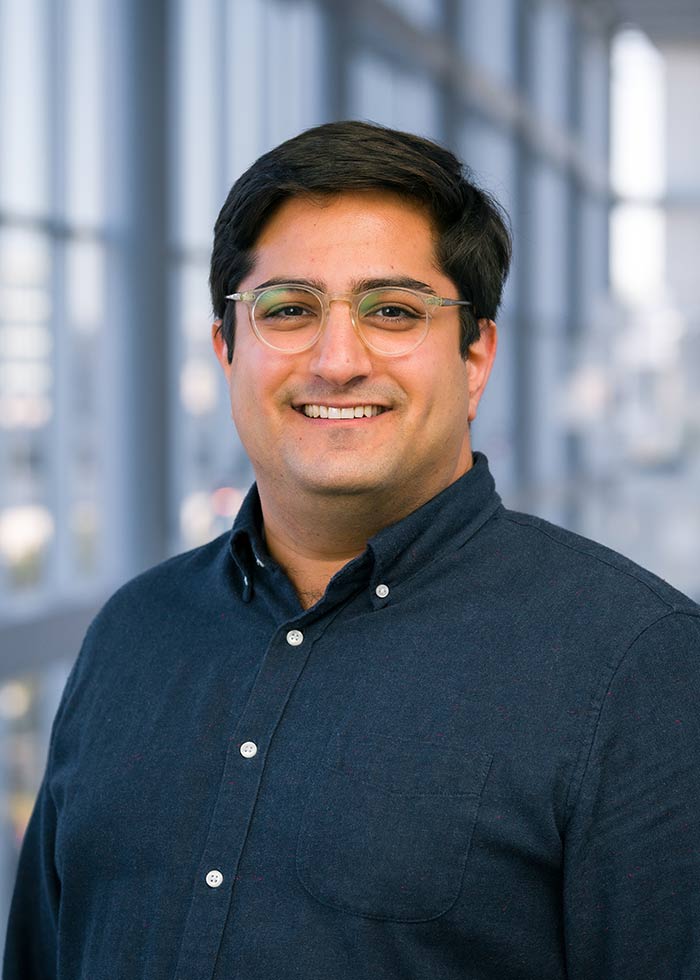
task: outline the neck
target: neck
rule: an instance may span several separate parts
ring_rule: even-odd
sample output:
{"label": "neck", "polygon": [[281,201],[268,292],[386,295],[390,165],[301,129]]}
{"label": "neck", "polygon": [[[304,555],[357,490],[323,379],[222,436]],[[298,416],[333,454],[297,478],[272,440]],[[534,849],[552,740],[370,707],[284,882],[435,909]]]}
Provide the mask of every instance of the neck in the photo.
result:
{"label": "neck", "polygon": [[[257,479],[267,548],[272,558],[285,570],[304,608],[309,608],[322,597],[331,578],[345,565],[364,551],[369,539],[384,528],[400,520],[420,507],[445,487],[425,488],[423,496],[413,495],[399,502],[393,494],[385,500],[368,494],[341,495],[327,494],[308,495],[286,491],[282,493],[270,492],[264,481]],[[454,473],[450,482],[462,475],[465,469]]]}
{"label": "neck", "polygon": [[385,520],[375,509],[371,514],[361,513],[362,508],[354,507],[344,498],[323,498],[306,507],[297,500],[293,511],[286,505],[281,508],[260,492],[266,543],[269,553],[284,570],[292,583],[303,607],[308,608],[320,599],[334,574],[365,550],[368,540],[382,528],[400,518],[395,516]]}

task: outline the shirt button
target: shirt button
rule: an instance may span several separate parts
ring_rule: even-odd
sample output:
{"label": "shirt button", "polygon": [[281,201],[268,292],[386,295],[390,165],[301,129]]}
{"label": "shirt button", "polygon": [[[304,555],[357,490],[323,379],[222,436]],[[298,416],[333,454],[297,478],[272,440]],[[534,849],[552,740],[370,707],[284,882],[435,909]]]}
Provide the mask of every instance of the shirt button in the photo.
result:
{"label": "shirt button", "polygon": [[222,873],[218,870],[211,870],[206,876],[206,883],[212,888],[217,888],[221,885],[223,881],[223,877]]}
{"label": "shirt button", "polygon": [[375,590],[376,595],[380,598],[386,598],[389,594],[389,587],[385,584],[378,584]]}
{"label": "shirt button", "polygon": [[303,633],[299,630],[293,629],[288,631],[286,635],[286,639],[288,643],[293,646],[299,646],[303,641]]}
{"label": "shirt button", "polygon": [[256,755],[258,750],[257,746],[254,742],[250,741],[245,741],[240,747],[240,753],[243,757],[247,758],[251,758]]}

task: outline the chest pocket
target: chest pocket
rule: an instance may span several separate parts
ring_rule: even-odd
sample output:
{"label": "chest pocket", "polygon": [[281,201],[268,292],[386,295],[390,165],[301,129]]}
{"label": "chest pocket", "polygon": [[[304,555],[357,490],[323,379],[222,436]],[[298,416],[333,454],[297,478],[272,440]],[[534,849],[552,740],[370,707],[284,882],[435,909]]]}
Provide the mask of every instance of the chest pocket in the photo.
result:
{"label": "chest pocket", "polygon": [[472,752],[420,740],[393,738],[381,735],[353,736],[337,734],[332,737],[302,817],[296,855],[298,879],[317,900],[336,909],[373,918],[398,921],[425,921],[444,914],[459,897],[480,799],[492,757],[481,750]]}

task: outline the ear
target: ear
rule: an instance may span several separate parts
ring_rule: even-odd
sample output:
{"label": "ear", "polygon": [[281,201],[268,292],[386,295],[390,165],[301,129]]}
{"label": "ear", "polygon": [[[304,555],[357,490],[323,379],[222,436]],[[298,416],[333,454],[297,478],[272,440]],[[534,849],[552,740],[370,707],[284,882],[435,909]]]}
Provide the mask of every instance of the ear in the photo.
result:
{"label": "ear", "polygon": [[476,418],[478,405],[487,383],[495,357],[497,348],[497,328],[495,322],[487,319],[479,319],[480,336],[469,348],[466,365],[469,387],[469,411],[468,418],[470,422]]}
{"label": "ear", "polygon": [[222,319],[216,319],[212,325],[212,343],[215,354],[228,380],[231,372],[231,365],[228,360],[228,347],[221,329],[222,323]]}

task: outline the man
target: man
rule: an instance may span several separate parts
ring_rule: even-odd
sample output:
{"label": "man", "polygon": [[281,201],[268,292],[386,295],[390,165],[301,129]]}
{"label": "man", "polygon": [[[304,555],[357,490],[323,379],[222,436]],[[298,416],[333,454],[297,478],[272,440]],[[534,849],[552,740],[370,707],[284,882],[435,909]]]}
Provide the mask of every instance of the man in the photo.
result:
{"label": "man", "polygon": [[700,975],[700,781],[698,725],[700,611],[692,602],[621,556],[545,522],[503,509],[483,455],[471,451],[470,429],[497,350],[495,319],[510,256],[509,236],[499,208],[470,182],[451,153],[418,137],[360,123],[337,123],[308,131],[263,156],[234,186],[216,224],[211,276],[214,348],[229,385],[233,418],[257,477],[230,534],[148,571],[118,590],[91,625],[55,721],[46,776],[24,845],[8,934],[5,980],[137,978],[152,980],[372,980],[439,977],[443,980],[696,980]]}

